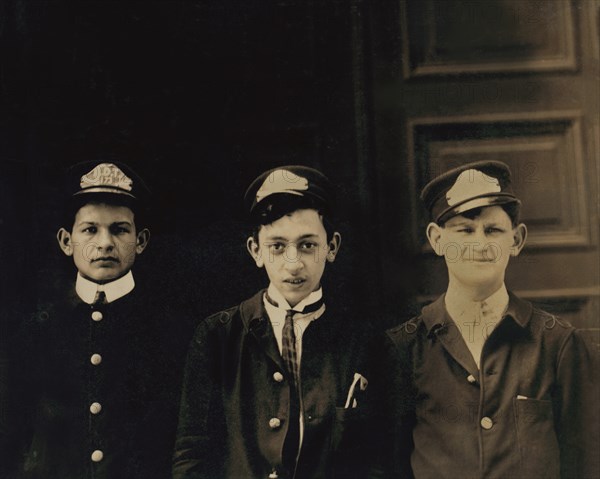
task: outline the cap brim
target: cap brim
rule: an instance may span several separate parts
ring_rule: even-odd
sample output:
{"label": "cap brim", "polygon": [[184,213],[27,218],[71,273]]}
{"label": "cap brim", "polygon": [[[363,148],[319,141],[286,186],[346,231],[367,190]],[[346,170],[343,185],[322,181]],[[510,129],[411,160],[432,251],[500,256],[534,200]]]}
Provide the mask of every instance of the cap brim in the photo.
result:
{"label": "cap brim", "polygon": [[128,192],[121,189],[108,187],[90,187],[92,188],[87,188],[83,190],[78,191],[72,195],[77,196],[91,194],[113,194],[124,195],[136,199],[134,195]]}
{"label": "cap brim", "polygon": [[510,193],[494,193],[470,199],[446,209],[436,217],[436,222],[444,222],[453,217],[473,209],[504,204],[513,203],[513,202],[520,203],[520,200]]}

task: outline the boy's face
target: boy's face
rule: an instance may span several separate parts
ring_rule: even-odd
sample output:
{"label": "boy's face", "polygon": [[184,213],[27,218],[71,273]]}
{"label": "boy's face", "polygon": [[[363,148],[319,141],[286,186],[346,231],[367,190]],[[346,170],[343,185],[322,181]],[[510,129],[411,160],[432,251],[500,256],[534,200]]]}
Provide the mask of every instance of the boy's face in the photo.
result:
{"label": "boy's face", "polygon": [[431,222],[427,231],[429,241],[436,254],[445,258],[451,281],[457,281],[459,285],[492,293],[500,287],[504,281],[505,272],[510,256],[517,256],[524,245],[527,232],[525,225],[521,224],[513,228],[509,215],[499,206],[483,207],[480,214],[472,219],[459,215],[448,220],[443,227]]}
{"label": "boy's face", "polygon": [[311,293],[319,288],[326,262],[333,262],[338,251],[341,241],[339,233],[334,233],[332,239],[328,242],[322,218],[315,209],[301,209],[280,218],[272,223],[261,227],[258,234],[258,242],[252,237],[248,238],[247,246],[258,267],[265,267],[270,280],[292,307],[296,305]]}
{"label": "boy's face", "polygon": [[72,256],[76,267],[81,275],[90,280],[99,283],[109,282],[124,276],[131,268],[134,263],[136,255],[141,253],[146,247],[149,237],[149,230],[143,230],[137,233],[134,221],[134,214],[130,208],[123,206],[89,203],[80,208],[76,214],[74,223],[70,232],[63,228],[59,230],[57,237],[60,247],[67,256]]}

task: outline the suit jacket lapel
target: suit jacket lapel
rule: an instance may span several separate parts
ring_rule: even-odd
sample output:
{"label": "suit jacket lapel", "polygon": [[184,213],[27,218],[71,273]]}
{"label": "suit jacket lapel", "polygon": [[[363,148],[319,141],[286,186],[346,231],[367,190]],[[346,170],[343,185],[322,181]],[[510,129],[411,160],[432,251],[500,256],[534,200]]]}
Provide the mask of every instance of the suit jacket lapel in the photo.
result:
{"label": "suit jacket lapel", "polygon": [[240,309],[242,320],[248,335],[254,338],[258,345],[265,355],[278,365],[281,370],[285,370],[283,360],[279,351],[274,333],[262,301],[264,290],[262,290],[253,297],[241,304]]}
{"label": "suit jacket lapel", "polygon": [[270,321],[266,316],[259,319],[255,327],[251,328],[250,333],[255,337],[260,348],[262,349],[266,356],[276,363],[281,370],[285,370],[286,369],[282,359]]}
{"label": "suit jacket lapel", "polygon": [[423,320],[428,330],[429,336],[437,338],[451,357],[467,371],[477,379],[479,375],[479,371],[474,359],[466,344],[460,331],[447,313],[444,300],[444,294],[434,302],[424,307],[422,313]]}
{"label": "suit jacket lapel", "polygon": [[461,333],[452,320],[448,317],[447,319],[448,323],[447,323],[435,333],[437,337],[448,353],[454,360],[462,366],[465,370],[476,378],[479,378],[479,370],[471,353],[467,346]]}

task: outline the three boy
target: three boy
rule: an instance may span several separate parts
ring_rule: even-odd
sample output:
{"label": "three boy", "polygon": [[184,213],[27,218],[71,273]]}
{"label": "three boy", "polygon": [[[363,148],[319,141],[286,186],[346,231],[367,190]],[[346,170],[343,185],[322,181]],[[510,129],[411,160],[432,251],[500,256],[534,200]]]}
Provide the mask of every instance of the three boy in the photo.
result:
{"label": "three boy", "polygon": [[445,258],[449,280],[446,293],[423,309],[420,315],[387,332],[374,370],[385,371],[385,377],[373,375],[372,394],[382,401],[386,429],[378,473],[384,477],[449,478],[535,478],[598,477],[598,391],[592,357],[578,331],[560,319],[536,308],[506,290],[504,277],[509,258],[519,254],[526,240],[527,229],[519,220],[520,202],[511,189],[509,168],[502,162],[484,161],[467,164],[438,176],[424,187],[421,196],[431,216],[426,235],[435,254]]}
{"label": "three boy", "polygon": [[343,316],[326,302],[320,282],[326,266],[334,261],[340,250],[341,236],[331,225],[332,190],[328,178],[310,167],[290,165],[263,172],[248,188],[245,198],[253,231],[247,242],[247,249],[257,266],[265,269],[270,282],[268,287],[239,305],[209,317],[198,326],[191,345],[185,370],[179,426],[173,468],[173,478],[294,478],[359,477],[360,469],[353,466],[360,435],[360,393],[366,389],[367,381],[361,374],[361,351],[359,339],[351,318]]}
{"label": "three boy", "polygon": [[[578,332],[558,318],[536,309],[507,291],[503,279],[510,256],[517,256],[525,244],[527,229],[519,220],[519,201],[511,190],[509,168],[501,162],[478,162],[459,167],[431,181],[421,193],[432,219],[426,234],[435,253],[445,258],[449,276],[448,292],[410,321],[387,332],[369,376],[371,397],[381,401],[382,422],[371,422],[372,436],[382,440],[380,462],[372,472],[388,477],[596,477],[598,470],[597,388],[588,351]],[[320,283],[327,263],[332,263],[340,251],[341,237],[331,224],[331,186],[327,178],[312,168],[295,165],[268,170],[249,186],[245,198],[253,230],[246,247],[258,267],[266,270],[270,284],[248,301],[200,321],[187,357],[172,475],[175,479],[257,477],[281,478],[360,477],[371,461],[364,440],[363,397],[366,387],[361,339],[355,324],[326,303]],[[78,272],[74,293],[41,316],[35,345],[40,354],[38,417],[26,468],[29,478],[169,477],[170,441],[174,433],[173,396],[178,391],[177,370],[167,359],[174,356],[164,328],[168,306],[156,307],[134,282],[131,267],[148,244],[149,234],[143,221],[147,191],[140,178],[124,164],[79,164],[72,170],[71,227],[66,224],[57,235],[62,252],[73,259]]]}

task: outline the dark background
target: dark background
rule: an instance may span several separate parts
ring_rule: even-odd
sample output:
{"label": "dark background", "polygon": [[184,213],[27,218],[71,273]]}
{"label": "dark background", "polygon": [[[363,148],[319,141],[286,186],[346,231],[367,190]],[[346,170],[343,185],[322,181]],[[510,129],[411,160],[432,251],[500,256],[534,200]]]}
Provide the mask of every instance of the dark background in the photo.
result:
{"label": "dark background", "polygon": [[[318,167],[339,186],[339,224],[344,242],[339,264],[333,265],[350,301],[361,295],[360,305],[375,304],[377,245],[375,228],[362,225],[363,218],[376,225],[375,211],[368,203],[372,165],[357,165],[353,67],[352,18],[349,3],[211,1],[207,2],[57,2],[4,1],[0,10],[1,64],[0,157],[10,171],[4,178],[12,205],[5,204],[7,233],[17,241],[9,247],[8,261],[16,263],[6,290],[35,297],[74,274],[71,263],[59,253],[54,237],[59,224],[60,173],[69,164],[88,159],[126,161],[144,177],[156,196],[151,245],[135,269],[198,307],[201,315],[234,304],[265,283],[245,251],[246,228],[242,203],[243,192],[255,176],[273,166],[297,163]],[[361,275],[341,274],[353,270]]]}
{"label": "dark background", "polygon": [[378,329],[406,320],[423,304],[444,291],[447,279],[444,263],[424,246],[425,215],[417,194],[427,180],[444,169],[468,161],[499,158],[512,166],[517,194],[525,200],[523,215],[531,233],[525,251],[507,269],[508,288],[586,329],[598,348],[600,262],[598,254],[599,78],[599,7],[592,0],[366,0],[44,1],[0,0],[0,433],[9,415],[6,382],[11,370],[5,353],[21,324],[36,315],[57,288],[76,275],[72,263],[58,249],[60,179],[65,166],[84,160],[123,160],[135,168],[154,191],[154,221],[149,249],[135,262],[135,277],[147,279],[166,300],[193,307],[198,318],[239,302],[268,283],[245,251],[246,230],[242,199],[246,187],[262,170],[295,162],[320,168],[337,186],[341,254],[323,278],[329,300],[344,304],[353,320],[366,322]]}

